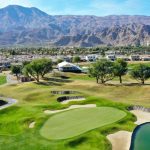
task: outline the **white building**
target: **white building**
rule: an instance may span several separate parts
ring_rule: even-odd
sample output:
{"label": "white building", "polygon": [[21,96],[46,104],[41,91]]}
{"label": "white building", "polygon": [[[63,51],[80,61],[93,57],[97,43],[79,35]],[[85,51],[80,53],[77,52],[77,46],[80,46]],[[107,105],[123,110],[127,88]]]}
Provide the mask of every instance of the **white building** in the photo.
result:
{"label": "white building", "polygon": [[131,55],[130,57],[131,61],[140,61],[140,55]]}
{"label": "white building", "polygon": [[140,57],[142,61],[150,61],[150,55],[143,55]]}
{"label": "white building", "polygon": [[113,61],[117,60],[116,59],[116,56],[114,55],[108,55],[107,54],[106,59]]}
{"label": "white building", "polygon": [[125,61],[129,61],[132,60],[128,57],[130,56],[121,55],[117,55],[116,58],[119,59],[123,59]]}
{"label": "white building", "polygon": [[82,71],[82,69],[78,66],[68,62],[64,61],[64,62],[58,64],[58,70],[64,72],[68,72],[81,73]]}
{"label": "white building", "polygon": [[97,57],[96,55],[88,55],[85,57],[86,61],[96,61]]}

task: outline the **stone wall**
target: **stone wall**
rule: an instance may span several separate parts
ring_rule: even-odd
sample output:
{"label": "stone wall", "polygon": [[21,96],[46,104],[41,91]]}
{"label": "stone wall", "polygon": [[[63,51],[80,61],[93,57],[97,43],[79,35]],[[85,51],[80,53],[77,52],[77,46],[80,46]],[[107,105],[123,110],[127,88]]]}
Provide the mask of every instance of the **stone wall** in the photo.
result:
{"label": "stone wall", "polygon": [[150,108],[144,108],[146,107],[135,105],[137,106],[132,106],[128,108],[129,111],[134,110],[140,110],[146,112],[150,112]]}
{"label": "stone wall", "polygon": [[60,95],[67,94],[75,94],[80,92],[72,91],[51,91],[52,94],[62,94]]}
{"label": "stone wall", "polygon": [[57,98],[57,101],[60,102],[66,101],[73,100],[86,99],[82,96],[64,96]]}

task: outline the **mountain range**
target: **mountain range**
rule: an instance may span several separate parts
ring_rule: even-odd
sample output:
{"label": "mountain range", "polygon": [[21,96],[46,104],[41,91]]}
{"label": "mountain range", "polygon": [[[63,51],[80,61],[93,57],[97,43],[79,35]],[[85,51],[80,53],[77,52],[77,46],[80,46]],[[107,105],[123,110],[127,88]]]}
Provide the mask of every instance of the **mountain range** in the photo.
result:
{"label": "mountain range", "polygon": [[62,15],[52,16],[34,7],[29,8],[16,5],[10,5],[6,7],[1,9],[0,10],[0,47],[13,46],[35,46],[37,45],[62,46],[91,47],[103,45],[117,46],[138,45],[147,45],[150,41],[150,16],[135,16],[121,15],[119,16],[115,15],[102,17],[94,16],[85,16],[67,15],[69,16]]}

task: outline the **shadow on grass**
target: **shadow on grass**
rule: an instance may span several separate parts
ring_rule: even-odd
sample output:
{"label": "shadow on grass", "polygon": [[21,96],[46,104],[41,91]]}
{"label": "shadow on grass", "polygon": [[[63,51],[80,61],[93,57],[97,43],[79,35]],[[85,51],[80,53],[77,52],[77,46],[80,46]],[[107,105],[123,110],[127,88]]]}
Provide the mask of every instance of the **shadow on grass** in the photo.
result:
{"label": "shadow on grass", "polygon": [[73,147],[75,147],[85,142],[87,139],[86,137],[81,137],[81,138],[71,141],[68,143],[68,146]]}
{"label": "shadow on grass", "polygon": [[57,82],[61,83],[59,82],[64,83],[68,83],[73,81],[71,80],[69,80],[68,77],[64,78],[58,78],[50,77],[52,78],[45,77],[44,80],[46,81]]}
{"label": "shadow on grass", "polygon": [[48,81],[46,82],[36,82],[34,83],[38,85],[49,86],[63,86],[61,85],[63,84],[54,82]]}
{"label": "shadow on grass", "polygon": [[150,85],[150,84],[146,84],[145,82],[145,84],[137,83],[126,83],[118,84],[120,83],[116,84],[110,83],[106,83],[102,85],[107,86],[116,86],[114,87],[127,86],[131,87],[134,86],[145,86]]}

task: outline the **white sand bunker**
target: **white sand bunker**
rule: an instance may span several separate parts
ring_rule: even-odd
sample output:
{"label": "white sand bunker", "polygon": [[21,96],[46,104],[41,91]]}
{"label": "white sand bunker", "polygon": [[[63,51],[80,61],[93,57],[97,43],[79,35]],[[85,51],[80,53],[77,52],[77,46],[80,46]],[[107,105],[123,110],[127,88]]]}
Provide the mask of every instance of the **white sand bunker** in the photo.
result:
{"label": "white sand bunker", "polygon": [[59,102],[62,104],[66,104],[73,101],[82,101],[86,99],[82,96],[60,96],[62,97],[58,97],[57,100]]}
{"label": "white sand bunker", "polygon": [[138,125],[148,122],[150,122],[150,112],[146,112],[139,110],[134,110],[130,111],[132,113],[137,117],[137,121],[134,123]]}
{"label": "white sand bunker", "polygon": [[30,129],[35,127],[35,123],[37,122],[31,122],[29,125],[29,127]]}
{"label": "white sand bunker", "polygon": [[61,102],[61,104],[68,104],[69,102],[73,102],[82,101],[86,99],[84,98],[80,98],[76,99],[68,100]]}
{"label": "white sand bunker", "polygon": [[87,104],[85,105],[73,105],[68,108],[60,110],[55,110],[53,111],[49,110],[45,110],[44,113],[48,114],[52,114],[61,112],[73,109],[78,108],[91,108],[96,107],[96,104]]}
{"label": "white sand bunker", "polygon": [[132,133],[130,132],[124,131],[120,131],[114,134],[111,134],[107,136],[108,140],[111,142],[112,146],[112,150],[129,150],[131,141],[131,137]]}

